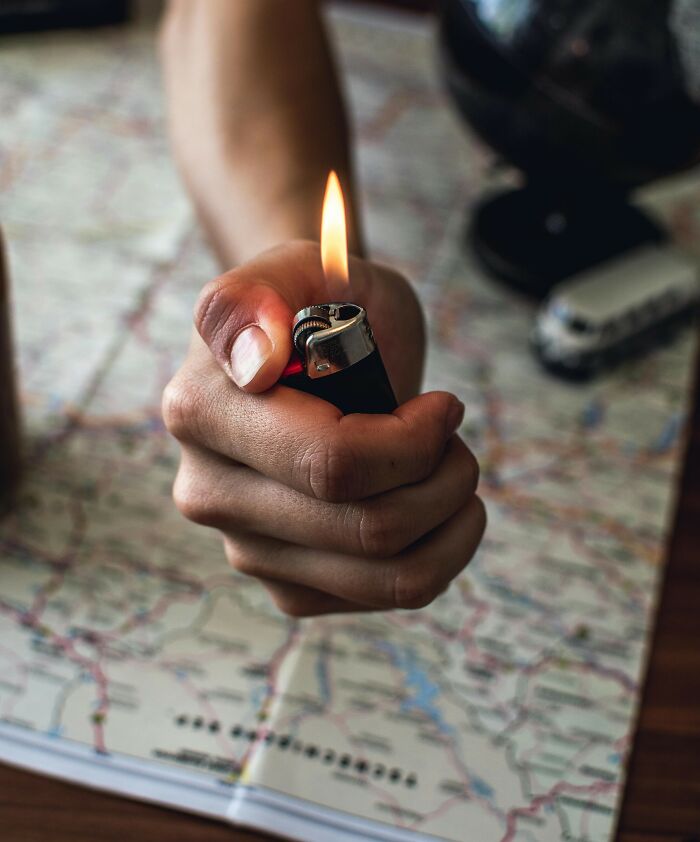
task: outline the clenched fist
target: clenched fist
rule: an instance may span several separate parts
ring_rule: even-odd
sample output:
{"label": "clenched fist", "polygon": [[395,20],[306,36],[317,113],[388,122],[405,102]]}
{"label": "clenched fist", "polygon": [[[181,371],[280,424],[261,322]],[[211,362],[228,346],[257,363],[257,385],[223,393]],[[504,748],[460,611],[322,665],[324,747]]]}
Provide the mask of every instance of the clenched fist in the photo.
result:
{"label": "clenched fist", "polygon": [[408,284],[396,273],[366,261],[350,259],[351,288],[342,296],[366,308],[400,405],[391,415],[343,415],[330,403],[276,384],[290,356],[292,316],[305,305],[331,300],[322,272],[317,244],[298,241],[273,249],[206,285],[196,307],[194,336],[186,361],[165,390],[163,408],[166,425],[182,446],[182,458],[174,489],[175,502],[186,517],[221,531],[228,561],[241,572],[259,578],[283,612],[297,617],[336,612],[423,607],[440,594],[471,559],[486,525],[483,505],[476,495],[478,468],[474,457],[456,434],[465,408],[453,395],[438,391],[417,396],[423,359],[424,343],[421,310]]}

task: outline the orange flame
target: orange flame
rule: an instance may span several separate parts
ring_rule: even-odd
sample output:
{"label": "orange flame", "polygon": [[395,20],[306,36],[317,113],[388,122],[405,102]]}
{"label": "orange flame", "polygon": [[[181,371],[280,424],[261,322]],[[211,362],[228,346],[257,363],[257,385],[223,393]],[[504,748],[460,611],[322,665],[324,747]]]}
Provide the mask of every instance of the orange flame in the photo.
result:
{"label": "orange flame", "polygon": [[331,171],[328,178],[323,206],[321,233],[321,254],[322,264],[327,283],[331,285],[348,283],[349,279],[346,222],[343,194],[338,177],[335,171]]}

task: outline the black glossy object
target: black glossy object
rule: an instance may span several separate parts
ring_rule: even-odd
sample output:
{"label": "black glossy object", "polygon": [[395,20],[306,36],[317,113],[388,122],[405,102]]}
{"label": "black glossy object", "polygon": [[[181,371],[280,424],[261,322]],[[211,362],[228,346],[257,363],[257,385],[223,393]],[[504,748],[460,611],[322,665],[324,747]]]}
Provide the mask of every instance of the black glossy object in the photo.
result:
{"label": "black glossy object", "polygon": [[662,242],[666,235],[650,218],[619,195],[599,188],[595,194],[582,193],[567,201],[544,190],[541,185],[529,185],[523,188],[486,197],[476,208],[470,223],[469,236],[472,247],[483,266],[494,275],[532,297],[540,300],[558,282],[631,249],[654,242]]}
{"label": "black glossy object", "polygon": [[128,17],[130,3],[126,0],[38,0],[0,0],[0,34],[69,28],[83,28],[124,23]]}
{"label": "black glossy object", "polygon": [[[498,197],[496,205],[482,204],[472,229],[472,239],[478,254],[493,272],[519,288],[540,298],[555,282],[612,255],[660,236],[658,229],[628,204],[627,197],[631,188],[698,163],[700,151],[700,2],[693,0],[444,0],[441,24],[441,51],[446,82],[459,108],[471,125],[498,153],[525,173],[528,188],[511,202]],[[525,235],[532,241],[529,253],[522,246]]]}
{"label": "black glossy object", "polygon": [[321,398],[335,405],[345,414],[358,413],[390,413],[398,406],[378,349],[375,349],[372,353],[350,367],[325,377],[315,378],[308,377],[305,371],[287,376],[280,382],[284,385]]}

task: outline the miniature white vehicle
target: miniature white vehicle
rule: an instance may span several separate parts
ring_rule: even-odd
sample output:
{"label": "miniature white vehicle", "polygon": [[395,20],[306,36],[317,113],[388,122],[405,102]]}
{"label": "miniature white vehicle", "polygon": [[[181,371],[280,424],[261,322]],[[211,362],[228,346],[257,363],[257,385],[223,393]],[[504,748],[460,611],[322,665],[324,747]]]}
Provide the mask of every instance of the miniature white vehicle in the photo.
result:
{"label": "miniature white vehicle", "polygon": [[665,336],[691,313],[700,301],[700,287],[696,265],[668,247],[656,245],[643,248],[588,271],[558,285],[538,311],[532,335],[532,341],[536,354],[547,368],[568,376],[588,376],[606,364],[646,349]]}

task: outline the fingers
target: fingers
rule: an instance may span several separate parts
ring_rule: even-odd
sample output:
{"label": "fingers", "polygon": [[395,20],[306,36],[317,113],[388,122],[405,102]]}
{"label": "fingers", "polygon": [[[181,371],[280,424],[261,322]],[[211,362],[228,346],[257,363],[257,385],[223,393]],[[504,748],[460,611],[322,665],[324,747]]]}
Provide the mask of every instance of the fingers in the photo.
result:
{"label": "fingers", "polygon": [[[291,328],[294,314],[307,305],[336,300],[351,300],[367,309],[392,382],[399,397],[403,399],[416,393],[421,380],[424,345],[423,315],[415,294],[404,278],[389,269],[356,258],[350,257],[351,286],[330,288],[323,275],[318,243],[295,241],[275,248],[226,273],[205,286],[195,309],[195,327],[217,361],[230,379],[246,392],[260,393],[276,383],[288,361],[291,351]],[[399,331],[395,320],[400,319]]]}
{"label": "fingers", "polygon": [[250,283],[244,278],[229,273],[205,287],[196,310],[195,325],[223,369],[239,388],[254,392],[262,391],[273,385],[279,378],[291,354],[290,328],[294,313],[278,292],[261,282]]}
{"label": "fingers", "polygon": [[227,375],[242,389],[249,392],[262,392],[277,382],[291,355],[291,327],[294,314],[303,306],[323,300],[323,277],[318,248],[316,244],[297,242],[273,249],[255,259],[224,274],[204,287],[195,310],[195,327]]}
{"label": "fingers", "polygon": [[261,472],[266,476],[312,497],[333,502],[344,502],[362,499],[401,485],[418,482],[430,475],[441,459],[447,441],[461,421],[465,407],[449,393],[433,392],[416,397],[399,407],[392,415],[343,415],[332,405],[311,396],[280,386],[263,395],[243,395],[222,375],[209,371],[198,378],[196,366],[190,366],[186,372],[181,371],[165,390],[163,408],[164,419],[170,432],[183,443],[209,449]]}
{"label": "fingers", "polygon": [[359,502],[333,503],[317,500],[278,483],[246,467],[235,465],[228,460],[198,448],[185,450],[174,488],[174,496],[180,512],[195,522],[230,532],[242,530],[317,549],[372,558],[394,556],[437,527],[466,504],[476,491],[478,479],[478,466],[472,454],[457,436],[452,436],[437,468],[425,481],[401,487]]}
{"label": "fingers", "polygon": [[255,537],[245,533],[229,534],[226,539],[226,550],[230,563],[242,573],[263,579],[305,587],[324,592],[345,602],[368,606],[376,609],[419,608],[428,604],[440,594],[467,564],[475,552],[485,527],[485,510],[480,499],[474,495],[469,502],[443,524],[408,550],[390,559],[382,560],[361,558],[299,547],[267,538]]}
{"label": "fingers", "polygon": [[341,599],[318,590],[288,583],[271,580],[260,580],[270,594],[277,607],[288,616],[298,618],[317,616],[328,614],[375,611],[378,609]]}
{"label": "fingers", "polygon": [[[468,563],[481,537],[485,521],[483,506],[475,495],[478,473],[474,458],[454,434],[465,409],[453,395],[437,391],[406,401],[393,414],[344,416],[331,404],[277,384],[291,352],[291,324],[294,313],[307,304],[329,300],[316,244],[294,243],[271,251],[212,282],[201,294],[195,317],[196,332],[187,361],[165,391],[162,412],[168,429],[183,445],[183,459],[175,490],[176,503],[190,519],[221,529],[229,559],[238,569],[261,580],[282,610],[293,616],[363,610],[422,607],[436,597]],[[353,265],[353,288],[347,297],[377,313],[378,337],[385,347],[389,372],[398,372],[399,395],[413,394],[418,385],[423,349],[421,311],[405,280],[361,261]]]}

